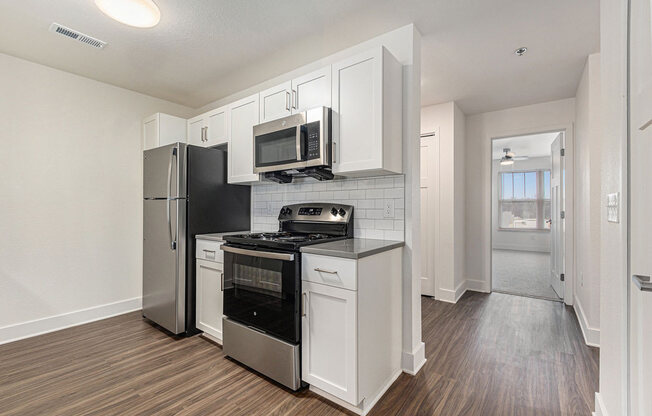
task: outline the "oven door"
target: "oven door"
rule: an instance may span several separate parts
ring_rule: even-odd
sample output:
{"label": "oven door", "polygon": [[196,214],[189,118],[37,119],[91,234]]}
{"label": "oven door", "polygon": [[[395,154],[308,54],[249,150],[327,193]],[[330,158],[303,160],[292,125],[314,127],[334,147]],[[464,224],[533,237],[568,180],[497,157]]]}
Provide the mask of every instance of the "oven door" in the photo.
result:
{"label": "oven door", "polygon": [[306,139],[305,114],[301,113],[291,116],[261,124],[254,127],[254,173],[270,172],[288,169],[306,168]]}
{"label": "oven door", "polygon": [[253,248],[243,248],[226,245],[221,245],[224,252],[224,315],[247,326],[292,343],[298,343],[300,339],[300,268],[299,253],[278,252],[265,249],[264,251]]}

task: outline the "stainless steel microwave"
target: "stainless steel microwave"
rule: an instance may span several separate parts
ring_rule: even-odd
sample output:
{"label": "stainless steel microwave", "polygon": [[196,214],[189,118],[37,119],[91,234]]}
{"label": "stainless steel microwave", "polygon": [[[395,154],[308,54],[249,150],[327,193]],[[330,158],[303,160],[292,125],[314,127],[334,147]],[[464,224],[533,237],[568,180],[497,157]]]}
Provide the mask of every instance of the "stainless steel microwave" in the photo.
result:
{"label": "stainless steel microwave", "polygon": [[315,167],[330,167],[332,154],[331,147],[332,138],[331,109],[326,107],[320,107],[254,126],[253,131],[254,173],[260,173],[290,170],[299,170]]}

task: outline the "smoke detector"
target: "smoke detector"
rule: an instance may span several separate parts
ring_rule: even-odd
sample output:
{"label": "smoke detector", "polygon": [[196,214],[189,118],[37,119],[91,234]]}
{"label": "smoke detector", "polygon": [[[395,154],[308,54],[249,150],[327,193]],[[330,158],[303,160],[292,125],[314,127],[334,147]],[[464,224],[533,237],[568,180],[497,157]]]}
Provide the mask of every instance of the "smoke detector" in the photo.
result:
{"label": "smoke detector", "polygon": [[101,49],[105,47],[107,43],[98,39],[85,34],[70,28],[64,26],[57,23],[52,23],[48,31],[62,35],[74,40],[84,43],[93,47]]}

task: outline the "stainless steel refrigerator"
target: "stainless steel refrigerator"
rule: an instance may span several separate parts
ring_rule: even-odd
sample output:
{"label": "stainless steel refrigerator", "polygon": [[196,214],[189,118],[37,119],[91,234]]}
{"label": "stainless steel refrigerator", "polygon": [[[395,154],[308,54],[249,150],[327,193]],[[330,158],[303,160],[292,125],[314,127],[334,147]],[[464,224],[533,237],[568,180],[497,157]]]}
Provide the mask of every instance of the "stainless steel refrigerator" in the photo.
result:
{"label": "stainless steel refrigerator", "polygon": [[190,335],[199,332],[195,326],[195,234],[248,230],[250,226],[250,186],[227,184],[227,155],[225,151],[177,143],[144,151],[144,222],[143,245],[143,316],[173,333]]}

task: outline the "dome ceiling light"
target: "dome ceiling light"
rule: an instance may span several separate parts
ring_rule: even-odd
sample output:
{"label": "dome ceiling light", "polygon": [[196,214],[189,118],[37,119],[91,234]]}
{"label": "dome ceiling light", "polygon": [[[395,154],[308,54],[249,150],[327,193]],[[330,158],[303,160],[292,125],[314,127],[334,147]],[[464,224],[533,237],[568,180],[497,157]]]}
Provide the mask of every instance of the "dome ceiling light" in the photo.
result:
{"label": "dome ceiling light", "polygon": [[158,6],[151,0],[95,0],[96,6],[105,14],[113,19],[129,26],[141,28],[150,28],[155,26],[159,23],[161,15]]}

